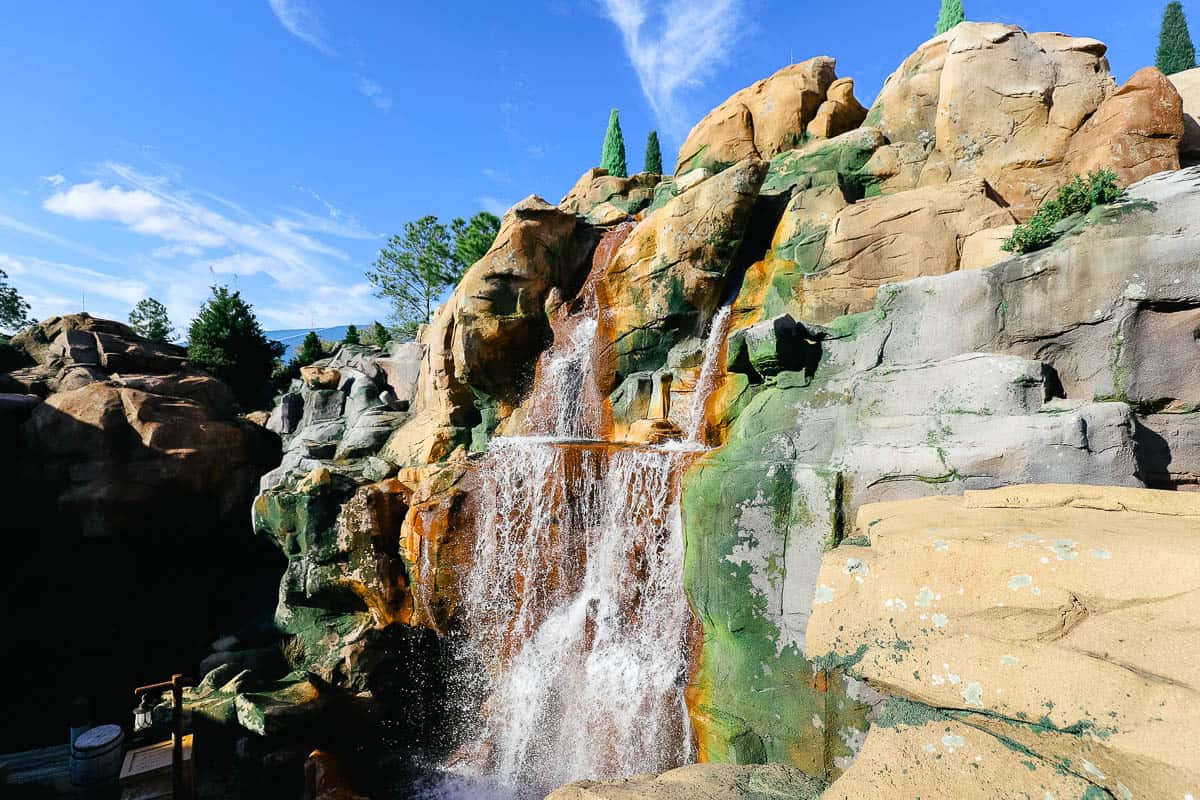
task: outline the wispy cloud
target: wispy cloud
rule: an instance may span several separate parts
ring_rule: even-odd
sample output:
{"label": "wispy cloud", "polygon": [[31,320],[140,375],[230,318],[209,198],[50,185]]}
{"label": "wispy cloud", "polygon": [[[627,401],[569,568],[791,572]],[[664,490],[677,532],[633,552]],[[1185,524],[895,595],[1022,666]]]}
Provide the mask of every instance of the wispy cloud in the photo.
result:
{"label": "wispy cloud", "polygon": [[494,182],[499,184],[510,185],[514,183],[512,177],[505,172],[489,167],[485,167],[480,171],[483,175]]}
{"label": "wispy cloud", "polygon": [[393,105],[393,101],[391,97],[387,95],[381,85],[375,81],[360,75],[356,77],[356,88],[359,93],[366,97],[380,110],[386,113],[390,111]]}
{"label": "wispy cloud", "polygon": [[297,38],[327,56],[335,56],[336,52],[328,43],[322,16],[316,5],[308,0],[268,0],[271,10],[286,30]]}
{"label": "wispy cloud", "polygon": [[483,196],[476,199],[482,209],[498,216],[502,216],[514,203],[500,198],[489,196]]}
{"label": "wispy cloud", "polygon": [[[344,262],[350,258],[345,252],[309,235],[311,228],[328,228],[321,218],[299,219],[281,216],[266,221],[250,215],[234,203],[207,194],[208,203],[197,200],[194,194],[165,177],[146,175],[123,163],[106,163],[103,170],[114,182],[107,186],[99,180],[73,185],[47,198],[43,208],[57,214],[81,220],[117,222],[133,233],[162,240],[168,244],[153,251],[158,257],[196,256],[218,248],[232,252],[219,258],[239,257],[241,261],[221,261],[232,273],[239,264],[270,277],[283,287],[318,282],[323,271],[318,256],[327,256]],[[268,267],[263,259],[273,262]]]}
{"label": "wispy cloud", "polygon": [[23,235],[42,240],[87,256],[94,259],[111,262],[118,260],[95,249],[60,236],[0,212],[0,228],[7,229]]}
{"label": "wispy cloud", "polygon": [[41,179],[56,187],[59,186],[65,182],[65,177],[60,174],[52,174],[54,175],[42,176]]}
{"label": "wispy cloud", "polygon": [[603,0],[606,14],[621,32],[626,52],[637,75],[643,92],[662,128],[674,138],[682,139],[690,128],[689,115],[682,96],[688,90],[703,84],[730,56],[733,44],[740,35],[744,19],[741,0],[666,0],[655,14],[648,0]]}
{"label": "wispy cloud", "polygon": [[[26,256],[0,253],[0,268],[14,276],[20,276],[22,288],[27,285],[35,290],[29,293],[33,316],[38,318],[82,307],[85,296],[113,302],[111,314],[123,318],[128,308],[147,295],[147,284],[141,281],[70,264]],[[68,306],[42,307],[47,300],[61,300],[65,297],[71,299]],[[122,314],[118,309],[126,309]]]}

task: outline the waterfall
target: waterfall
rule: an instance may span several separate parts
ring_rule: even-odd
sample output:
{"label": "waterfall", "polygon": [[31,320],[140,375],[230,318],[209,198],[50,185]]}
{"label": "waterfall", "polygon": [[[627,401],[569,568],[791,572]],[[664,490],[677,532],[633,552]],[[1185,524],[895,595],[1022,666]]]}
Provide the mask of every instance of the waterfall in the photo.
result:
{"label": "waterfall", "polygon": [[685,442],[697,444],[701,443],[707,401],[715,387],[717,370],[730,324],[732,306],[726,305],[719,308],[711,322],[704,349],[704,356],[700,372],[694,387],[686,419]]}
{"label": "waterfall", "polygon": [[605,779],[666,770],[689,761],[690,734],[683,694],[687,662],[685,638],[690,614],[683,588],[683,546],[676,483],[689,454],[659,449],[564,443],[526,437],[494,439],[481,471],[483,507],[477,518],[477,544],[463,600],[471,648],[487,660],[486,671],[492,676],[470,772],[482,773],[517,796],[539,797],[560,784],[584,778]]}
{"label": "waterfall", "polygon": [[592,374],[597,327],[597,321],[593,318],[584,318],[571,331],[569,341],[562,351],[549,356],[546,360],[544,375],[547,388],[551,395],[553,410],[551,435],[562,438],[589,438],[597,434],[587,417],[587,390],[595,383]]}

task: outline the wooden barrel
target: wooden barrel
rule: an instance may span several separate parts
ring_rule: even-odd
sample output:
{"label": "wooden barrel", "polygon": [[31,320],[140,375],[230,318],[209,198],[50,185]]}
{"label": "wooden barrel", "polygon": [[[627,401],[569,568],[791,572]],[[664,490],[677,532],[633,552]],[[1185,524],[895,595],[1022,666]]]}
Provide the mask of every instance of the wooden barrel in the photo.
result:
{"label": "wooden barrel", "polygon": [[72,747],[70,769],[71,780],[78,798],[102,798],[114,796],[114,790],[117,786],[124,752],[124,734],[120,725],[108,724],[92,728],[78,736]]}

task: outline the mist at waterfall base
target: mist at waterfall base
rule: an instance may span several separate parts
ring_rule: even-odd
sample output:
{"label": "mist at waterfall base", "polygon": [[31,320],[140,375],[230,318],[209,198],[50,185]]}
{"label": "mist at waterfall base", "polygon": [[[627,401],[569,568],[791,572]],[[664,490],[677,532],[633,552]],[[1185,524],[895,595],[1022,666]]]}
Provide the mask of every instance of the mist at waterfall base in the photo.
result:
{"label": "mist at waterfall base", "polygon": [[562,784],[581,779],[604,780],[663,771],[692,762],[691,732],[685,701],[691,616],[683,586],[683,544],[679,500],[681,475],[700,451],[705,400],[712,389],[730,317],[726,306],[712,320],[699,377],[684,416],[685,441],[659,446],[620,445],[598,439],[600,423],[586,399],[593,377],[598,324],[593,316],[576,321],[543,358],[534,390],[550,394],[552,411],[527,425],[543,435],[494,437],[478,469],[481,504],[476,520],[476,543],[462,601],[465,623],[459,649],[464,668],[460,688],[467,730],[458,750],[419,791],[427,800],[538,799]]}

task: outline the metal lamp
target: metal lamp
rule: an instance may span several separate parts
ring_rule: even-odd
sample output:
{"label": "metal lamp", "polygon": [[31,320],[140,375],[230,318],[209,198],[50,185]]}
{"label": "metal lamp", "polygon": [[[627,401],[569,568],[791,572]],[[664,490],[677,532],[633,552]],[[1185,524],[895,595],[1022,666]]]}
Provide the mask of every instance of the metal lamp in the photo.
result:
{"label": "metal lamp", "polygon": [[140,703],[135,708],[133,712],[133,728],[135,732],[142,732],[152,727],[153,723],[153,709],[154,705],[149,692],[141,694]]}

